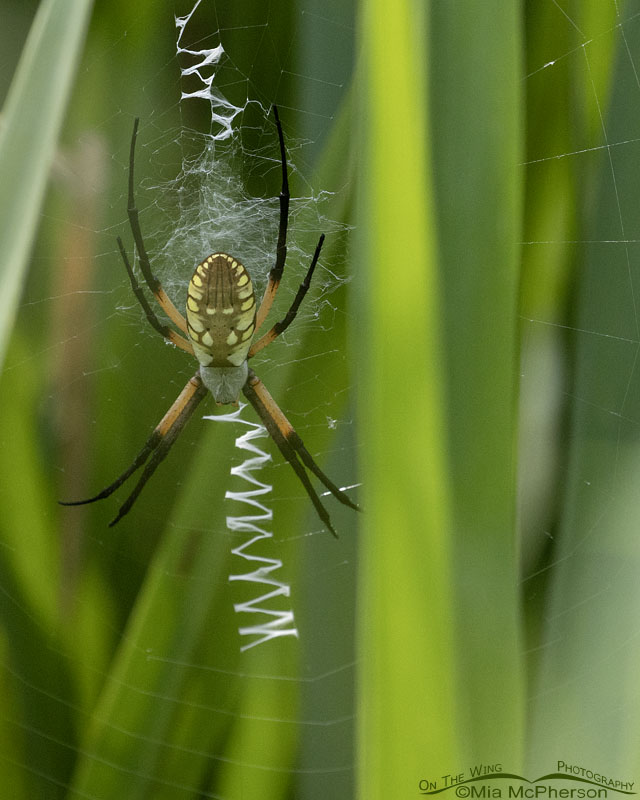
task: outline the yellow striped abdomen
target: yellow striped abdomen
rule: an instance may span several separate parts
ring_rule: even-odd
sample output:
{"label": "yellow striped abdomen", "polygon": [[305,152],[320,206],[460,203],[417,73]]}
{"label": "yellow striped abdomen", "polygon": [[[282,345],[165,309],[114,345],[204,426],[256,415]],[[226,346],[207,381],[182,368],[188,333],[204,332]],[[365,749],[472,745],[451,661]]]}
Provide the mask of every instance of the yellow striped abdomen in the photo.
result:
{"label": "yellow striped abdomen", "polygon": [[199,363],[205,367],[238,367],[245,362],[255,329],[256,303],[252,283],[247,271],[239,261],[224,253],[214,253],[198,265],[188,285],[187,314],[188,333]]}

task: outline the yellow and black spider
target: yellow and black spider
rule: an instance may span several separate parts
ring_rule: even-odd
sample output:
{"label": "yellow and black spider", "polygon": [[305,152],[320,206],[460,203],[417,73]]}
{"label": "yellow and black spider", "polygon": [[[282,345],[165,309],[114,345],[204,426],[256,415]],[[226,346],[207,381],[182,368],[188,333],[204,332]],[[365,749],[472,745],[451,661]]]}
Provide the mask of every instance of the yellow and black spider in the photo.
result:
{"label": "yellow and black spider", "polygon": [[336,534],[329,517],[304,468],[309,469],[339,502],[359,511],[358,506],[322,472],[305,447],[301,439],[255,373],[248,365],[248,360],[278,337],[292,322],[307,291],[322,248],[324,234],[320,237],[308,271],[286,315],[255,342],[254,337],[264,322],[276,296],[285,265],[290,195],[285,143],[277,108],[273,106],[279,142],[282,173],[279,226],[275,263],[269,274],[264,296],[258,310],[250,275],[236,258],[220,252],[210,255],[197,266],[189,284],[185,319],[166,294],[161,284],[152,273],[150,261],[144,244],[134,197],[134,160],[139,119],[135,119],[130,149],[128,195],[128,216],[138,257],[138,263],[146,284],[167,316],[186,337],[159,320],[138,283],[121,238],[116,240],[135,295],[143,309],[149,322],[165,339],[197,358],[200,366],[152,433],[131,465],[111,484],[93,497],[81,501],[61,502],[63,506],[87,504],[110,496],[137,470],[146,464],[138,482],[109,526],[115,525],[131,508],[145,485],[168,452],[207,391],[211,392],[217,404],[236,404],[241,390],[255,409],[270,435],[302,483],[320,518],[332,534]]}

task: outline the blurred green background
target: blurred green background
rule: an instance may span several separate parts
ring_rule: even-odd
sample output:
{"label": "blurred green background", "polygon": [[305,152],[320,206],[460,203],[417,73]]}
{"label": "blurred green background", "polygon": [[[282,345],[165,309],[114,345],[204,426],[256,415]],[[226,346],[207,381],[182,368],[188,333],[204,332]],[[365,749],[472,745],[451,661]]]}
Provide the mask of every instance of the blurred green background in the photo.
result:
{"label": "blurred green background", "polygon": [[[243,652],[238,627],[265,620],[233,610],[265,589],[227,580],[248,567],[230,552],[248,537],[226,531],[225,516],[245,512],[223,496],[245,488],[228,470],[246,457],[233,448],[244,428],[193,420],[128,517],[108,529],[124,491],[96,506],[61,509],[56,500],[91,495],[123,471],[194,370],[185,354],[162,345],[132,298],[114,237],[132,247],[126,220],[127,157],[133,117],[141,117],[136,180],[143,227],[160,274],[176,297],[200,258],[202,219],[190,229],[190,204],[203,202],[185,172],[211,129],[208,103],[183,100],[173,16],[189,13],[191,2],[0,2],[0,96],[9,95],[0,118],[0,201],[2,350],[0,453],[0,784],[10,798],[405,798],[419,793],[422,784],[485,762],[532,779],[554,772],[559,759],[626,781],[639,777],[638,421],[638,196],[640,153],[640,3],[591,0],[427,3],[202,0],[187,43],[195,49],[223,44],[227,55],[213,85],[240,108],[234,145],[216,149],[216,170],[203,185],[217,187],[231,175],[246,199],[227,235],[246,234],[246,253],[262,253],[268,270],[276,238],[278,178],[270,104],[278,103],[290,152],[294,201],[290,258],[278,310],[285,310],[321,230],[328,234],[318,278],[294,331],[258,359],[257,370],[324,470],[363,503],[360,516],[324,497],[340,539],[323,530],[294,476],[267,439],[262,445],[274,458],[258,476],[273,485],[274,538],[254,549],[284,563],[276,577],[291,586],[291,596],[268,601],[281,610],[294,609],[299,638],[283,637]],[[204,211],[216,231],[226,221],[216,194]],[[175,228],[183,228],[185,254],[171,248]]]}

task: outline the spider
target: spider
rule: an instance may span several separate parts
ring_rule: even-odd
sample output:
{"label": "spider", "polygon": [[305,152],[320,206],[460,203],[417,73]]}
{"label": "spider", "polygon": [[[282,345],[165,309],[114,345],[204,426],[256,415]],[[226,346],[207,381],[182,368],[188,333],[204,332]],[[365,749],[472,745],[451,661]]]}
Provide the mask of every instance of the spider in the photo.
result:
{"label": "spider", "polygon": [[114,525],[129,512],[142,490],[170,449],[203,398],[210,392],[218,405],[236,404],[241,391],[253,407],[273,440],[300,480],[322,522],[333,535],[337,535],[305,469],[313,473],[337,500],[355,510],[360,508],[324,474],[305,447],[303,442],[254,371],[248,365],[249,360],[278,337],[292,323],[309,288],[324,240],[324,234],[320,236],[309,268],[286,315],[259,338],[255,338],[273,304],[285,268],[290,197],[286,149],[277,107],[273,109],[279,144],[282,178],[279,200],[280,210],[276,256],[260,306],[256,309],[256,299],[249,274],[239,259],[218,251],[198,264],[189,283],[185,319],[172,302],[153,273],[142,235],[134,194],[134,161],[139,119],[135,119],[130,147],[127,211],[139,267],[146,285],[180,333],[160,321],[138,282],[121,238],[116,239],[135,296],[142,307],[150,324],[164,339],[198,359],[199,367],[151,434],[131,465],[113,482],[93,497],[78,501],[59,501],[66,506],[87,504],[109,497],[138,469],[145,466],[137,483],[109,526]]}

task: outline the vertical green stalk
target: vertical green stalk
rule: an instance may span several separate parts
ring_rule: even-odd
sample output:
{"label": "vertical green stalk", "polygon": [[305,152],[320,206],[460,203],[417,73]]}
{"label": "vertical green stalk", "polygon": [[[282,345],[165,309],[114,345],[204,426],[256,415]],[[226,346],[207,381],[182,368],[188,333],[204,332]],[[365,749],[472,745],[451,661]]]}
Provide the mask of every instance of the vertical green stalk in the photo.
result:
{"label": "vertical green stalk", "polygon": [[361,108],[357,283],[357,339],[360,344],[359,400],[361,425],[363,497],[360,617],[359,758],[359,790],[361,798],[407,797],[416,792],[419,780],[454,768],[456,761],[454,670],[451,629],[450,558],[451,529],[443,418],[436,252],[430,166],[427,63],[428,11],[424,3],[404,0],[392,4],[372,0],[362,3],[360,25],[362,56],[360,82]]}
{"label": "vertical green stalk", "polygon": [[434,167],[446,366],[440,378],[446,388],[446,415],[456,570],[455,587],[458,617],[457,645],[467,754],[472,761],[501,761],[506,769],[516,770],[522,753],[524,680],[521,646],[516,505],[516,456],[519,365],[518,315],[523,181],[522,154],[522,62],[520,4],[491,0],[482,4],[465,0],[455,3],[433,3],[430,62],[432,66],[431,96]]}
{"label": "vertical green stalk", "polygon": [[0,138],[0,241],[2,245],[2,259],[0,263],[0,364],[4,359],[7,340],[12,329],[40,209],[65,109],[81,53],[92,4],[90,0],[44,0],[38,10],[4,108]]}
{"label": "vertical green stalk", "polygon": [[442,789],[441,776],[480,760],[517,771],[522,753],[524,718],[517,559],[515,455],[518,372],[518,292],[522,197],[521,154],[521,55],[519,6],[496,3],[425,4],[408,0],[390,5],[367,0],[361,9],[361,97],[358,295],[359,382],[364,500],[360,610],[360,788],[362,797],[402,796],[418,789],[420,780],[433,781]]}

